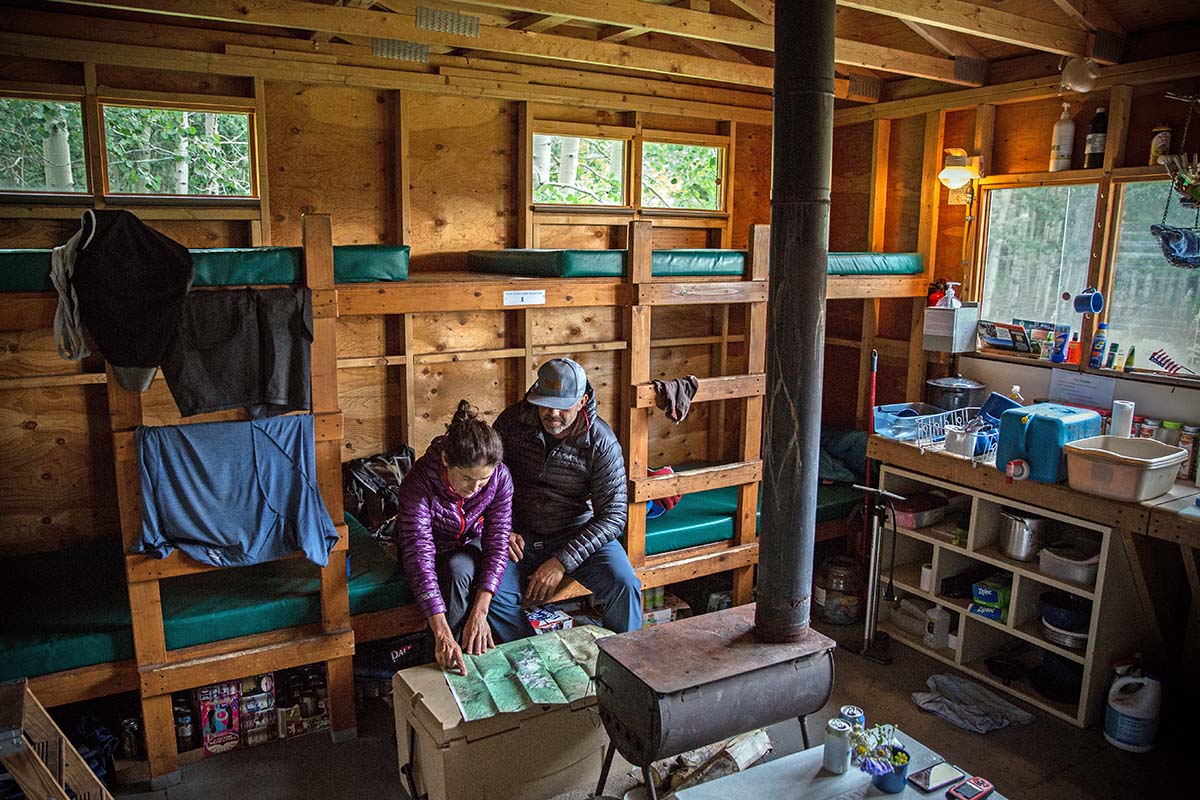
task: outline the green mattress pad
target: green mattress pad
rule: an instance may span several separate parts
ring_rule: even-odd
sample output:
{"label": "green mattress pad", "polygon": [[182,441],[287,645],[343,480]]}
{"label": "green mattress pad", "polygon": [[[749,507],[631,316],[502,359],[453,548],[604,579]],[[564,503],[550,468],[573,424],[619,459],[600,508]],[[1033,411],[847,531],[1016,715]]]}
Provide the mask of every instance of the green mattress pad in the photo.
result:
{"label": "green mattress pad", "polygon": [[[737,505],[737,487],[723,487],[683,496],[674,508],[660,517],[646,520],[646,555],[654,555],[731,539],[734,532],[733,522]],[[818,486],[817,523],[846,518],[862,501],[862,492],[847,486]]]}
{"label": "green mattress pad", "polygon": [[[41,554],[5,561],[15,579],[10,585],[8,607],[0,624],[0,681],[22,676],[33,676],[133,658],[132,629],[121,549],[115,542]],[[165,635],[169,650],[300,625],[318,623],[321,618],[319,568],[303,559],[295,559],[248,567],[234,568],[163,580],[161,586]],[[400,567],[354,518],[347,515],[350,532],[350,565],[349,598],[352,615],[405,606],[414,601]]]}
{"label": "green mattress pad", "polygon": [[[297,247],[262,247],[258,248],[224,248],[191,250],[195,272],[194,286],[262,285],[298,283],[302,272],[303,250]],[[348,245],[333,247],[335,283],[403,281],[408,277],[409,247],[388,245]],[[53,291],[50,275],[50,249],[11,250],[0,250],[0,292]]]}
{"label": "green mattress pad", "polygon": [[[589,277],[624,277],[625,271],[626,250],[582,250],[506,249],[502,250],[477,250],[468,252],[468,268],[473,271],[529,277],[564,278]],[[745,268],[745,255],[742,251],[711,249],[655,250],[652,255],[652,275],[658,277],[743,276]]]}
{"label": "green mattress pad", "polygon": [[828,260],[827,273],[831,275],[918,275],[924,272],[923,257],[918,253],[886,253],[854,252],[838,253],[830,252]]}
{"label": "green mattress pad", "polygon": [[[624,277],[626,250],[611,250],[503,249],[471,251],[468,255],[468,267],[473,271],[529,277]],[[683,249],[679,250],[655,250],[652,257],[652,275],[658,277],[743,276],[745,267],[745,255],[742,251],[707,249]],[[827,273],[833,275],[918,275],[924,272],[922,256],[917,253],[829,253]]]}

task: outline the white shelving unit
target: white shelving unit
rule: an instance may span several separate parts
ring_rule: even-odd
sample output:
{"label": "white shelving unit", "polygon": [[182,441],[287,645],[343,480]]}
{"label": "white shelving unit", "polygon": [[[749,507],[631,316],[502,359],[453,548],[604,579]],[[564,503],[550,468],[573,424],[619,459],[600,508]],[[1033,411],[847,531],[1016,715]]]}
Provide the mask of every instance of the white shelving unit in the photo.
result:
{"label": "white shelving unit", "polygon": [[[962,497],[970,519],[964,536],[952,515],[943,522],[915,530],[896,528],[894,583],[898,596],[913,596],[936,604],[952,612],[951,631],[958,633],[954,648],[931,648],[918,636],[913,636],[885,620],[879,626],[902,643],[964,672],[974,679],[1012,695],[1030,705],[1085,728],[1102,719],[1104,700],[1111,678],[1111,662],[1146,646],[1146,628],[1124,550],[1110,528],[1044,508],[1005,499],[979,491],[885,465],[881,472],[881,488],[905,496],[936,489]],[[1042,574],[1037,561],[1021,562],[1003,555],[999,549],[1002,507],[1053,519],[1058,529],[1096,537],[1100,544],[1100,562],[1095,585],[1083,586]],[[1055,654],[1083,668],[1080,696],[1072,702],[1057,702],[1039,694],[1027,681],[1014,681],[1008,686],[989,672],[984,661],[1015,640],[1025,642],[1043,652]],[[987,565],[1012,574],[1012,592],[1007,621],[1002,623],[967,612],[971,600],[940,595],[942,580],[979,565]],[[1040,627],[1039,595],[1055,588],[1091,601],[1092,609],[1087,646],[1080,649],[1063,647],[1044,638]],[[886,588],[892,552],[892,527],[890,521],[884,533],[881,578]],[[920,588],[921,565],[932,563],[932,592]]]}

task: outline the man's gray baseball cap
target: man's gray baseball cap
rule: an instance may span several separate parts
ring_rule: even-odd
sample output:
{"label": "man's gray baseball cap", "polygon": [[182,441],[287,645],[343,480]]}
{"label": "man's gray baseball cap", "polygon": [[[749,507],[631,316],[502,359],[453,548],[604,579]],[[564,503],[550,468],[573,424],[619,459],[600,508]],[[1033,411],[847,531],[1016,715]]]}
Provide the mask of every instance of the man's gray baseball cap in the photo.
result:
{"label": "man's gray baseball cap", "polygon": [[538,371],[538,377],[525,398],[532,404],[555,409],[567,409],[576,404],[585,393],[587,384],[585,371],[579,364],[569,358],[555,358],[543,364]]}

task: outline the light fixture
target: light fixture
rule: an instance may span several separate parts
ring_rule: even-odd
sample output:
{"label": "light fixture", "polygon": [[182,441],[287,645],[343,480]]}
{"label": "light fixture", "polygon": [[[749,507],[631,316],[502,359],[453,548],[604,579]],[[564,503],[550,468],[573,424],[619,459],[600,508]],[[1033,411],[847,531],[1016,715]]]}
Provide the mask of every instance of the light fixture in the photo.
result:
{"label": "light fixture", "polygon": [[1069,91],[1085,94],[1093,90],[1099,72],[1091,58],[1074,57],[1067,61],[1062,68],[1060,83],[1060,92]]}
{"label": "light fixture", "polygon": [[973,180],[979,177],[979,157],[970,157],[962,148],[946,148],[945,167],[938,174],[938,180],[950,190],[956,190],[964,188]]}

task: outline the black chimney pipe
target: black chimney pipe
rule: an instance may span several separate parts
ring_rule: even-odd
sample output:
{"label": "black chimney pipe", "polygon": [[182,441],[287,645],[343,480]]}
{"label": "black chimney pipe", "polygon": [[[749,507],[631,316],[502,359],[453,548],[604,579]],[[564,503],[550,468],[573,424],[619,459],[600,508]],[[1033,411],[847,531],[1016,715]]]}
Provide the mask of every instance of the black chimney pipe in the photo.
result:
{"label": "black chimney pipe", "polygon": [[766,418],[764,432],[764,472],[756,619],[756,637],[765,642],[791,642],[804,638],[809,628],[815,533],[825,313],[834,98],[834,56],[835,0],[792,1],[776,3],[775,32],[773,164],[771,209],[770,290],[768,309]]}

